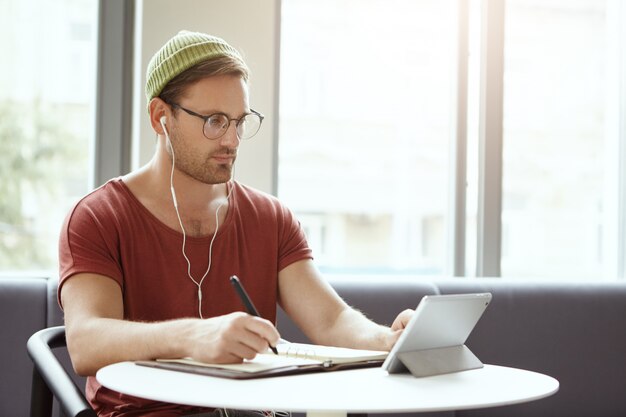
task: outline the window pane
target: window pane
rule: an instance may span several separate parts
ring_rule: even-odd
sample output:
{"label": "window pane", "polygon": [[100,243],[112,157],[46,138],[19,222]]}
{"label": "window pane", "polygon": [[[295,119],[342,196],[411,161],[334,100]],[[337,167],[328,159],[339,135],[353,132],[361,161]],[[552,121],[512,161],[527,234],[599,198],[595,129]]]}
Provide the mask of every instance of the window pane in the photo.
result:
{"label": "window pane", "polygon": [[56,269],[58,236],[62,221],[73,203],[88,190],[90,166],[89,150],[92,133],[92,118],[95,90],[96,26],[97,0],[61,0],[52,2],[43,0],[3,0],[0,4],[0,48],[5,56],[0,74],[0,270],[29,269]]}
{"label": "window pane", "polygon": [[323,1],[283,0],[282,5],[279,176],[279,195],[296,213],[306,232],[318,265],[326,271],[408,272],[430,274],[440,273],[444,270],[445,250],[449,139],[451,132],[451,104],[454,69],[456,26],[455,1],[375,0]]}
{"label": "window pane", "polygon": [[593,0],[552,0],[548,1],[508,0],[506,4],[505,46],[504,143],[502,276],[581,277],[597,277],[602,275],[603,258],[609,248],[603,247],[603,231],[612,226],[603,222],[605,176],[607,172],[606,88],[612,86],[607,78],[607,40],[610,36],[607,24],[607,7],[605,2]]}

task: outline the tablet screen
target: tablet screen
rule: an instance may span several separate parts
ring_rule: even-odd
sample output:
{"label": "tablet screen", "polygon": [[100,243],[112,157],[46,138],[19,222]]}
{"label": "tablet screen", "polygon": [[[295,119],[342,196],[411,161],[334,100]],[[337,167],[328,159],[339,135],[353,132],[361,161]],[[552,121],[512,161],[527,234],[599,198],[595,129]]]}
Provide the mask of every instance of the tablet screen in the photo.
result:
{"label": "tablet screen", "polygon": [[408,372],[406,368],[397,357],[399,353],[463,345],[490,302],[492,297],[491,293],[474,293],[470,294],[438,295],[427,295],[422,298],[407,326],[390,352],[382,367],[390,373]]}

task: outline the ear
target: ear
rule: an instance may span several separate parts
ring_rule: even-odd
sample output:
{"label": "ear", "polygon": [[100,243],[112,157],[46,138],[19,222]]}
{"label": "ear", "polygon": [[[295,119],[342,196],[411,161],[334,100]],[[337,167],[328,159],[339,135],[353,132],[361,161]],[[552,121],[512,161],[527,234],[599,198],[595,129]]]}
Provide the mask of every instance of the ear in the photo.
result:
{"label": "ear", "polygon": [[162,135],[166,135],[161,124],[161,118],[165,117],[166,121],[166,126],[171,114],[170,107],[163,100],[158,97],[155,97],[150,101],[149,106],[149,115],[150,123],[153,129],[157,134]]}

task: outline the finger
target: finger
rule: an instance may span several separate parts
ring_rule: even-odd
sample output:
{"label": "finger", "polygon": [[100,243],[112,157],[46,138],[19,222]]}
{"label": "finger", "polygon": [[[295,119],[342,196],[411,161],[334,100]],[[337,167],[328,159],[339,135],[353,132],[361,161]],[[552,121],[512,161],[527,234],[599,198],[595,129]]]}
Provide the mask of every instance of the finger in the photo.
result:
{"label": "finger", "polygon": [[256,354],[257,353],[264,353],[268,350],[269,346],[269,342],[258,334],[252,331],[246,330],[245,333],[241,334],[238,340],[240,344],[245,346]]}
{"label": "finger", "polygon": [[244,359],[253,359],[257,353],[267,350],[267,342],[254,333],[242,328],[235,332],[232,332],[218,343],[217,350],[218,354],[217,357],[219,362],[235,363],[240,362]]}
{"label": "finger", "polygon": [[[271,322],[246,314],[240,315],[236,315],[230,323],[229,329],[222,340],[224,343],[223,349],[228,352],[232,352],[244,358],[251,359],[257,353],[267,352],[270,343],[267,339],[276,331]],[[238,344],[245,346],[248,350],[242,351]]]}
{"label": "finger", "polygon": [[[254,359],[259,352],[257,349],[250,347],[246,342],[241,342],[233,345],[230,354],[237,358],[238,361],[245,360],[245,359],[250,360]],[[266,347],[263,351],[267,349]]]}
{"label": "finger", "polygon": [[257,317],[251,317],[251,320],[247,323],[246,328],[250,332],[254,333],[264,340],[268,346],[265,346],[266,349],[269,346],[276,346],[280,339],[280,335],[278,331],[272,323],[268,320]]}
{"label": "finger", "polygon": [[401,330],[405,328],[408,324],[414,312],[413,310],[409,309],[402,311],[396,318],[391,326],[392,330]]}
{"label": "finger", "polygon": [[222,359],[219,363],[229,363],[227,364],[234,363],[242,363],[244,358],[233,353],[227,353],[223,355]]}

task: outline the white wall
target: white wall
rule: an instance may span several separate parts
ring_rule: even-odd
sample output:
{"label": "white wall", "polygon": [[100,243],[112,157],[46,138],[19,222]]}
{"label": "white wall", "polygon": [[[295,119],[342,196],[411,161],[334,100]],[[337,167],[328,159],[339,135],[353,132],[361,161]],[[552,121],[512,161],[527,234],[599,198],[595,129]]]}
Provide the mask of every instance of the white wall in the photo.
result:
{"label": "white wall", "polygon": [[135,87],[133,147],[133,169],[146,163],[154,155],[155,135],[148,121],[144,91],[145,81],[145,70],[152,55],[171,37],[183,29],[208,33],[223,38],[240,51],[251,70],[250,91],[251,106],[266,116],[261,131],[252,139],[241,144],[237,162],[236,180],[266,192],[276,194],[275,177],[277,126],[276,120],[278,107],[277,80],[279,33],[279,0],[138,0],[137,5],[136,26]]}

